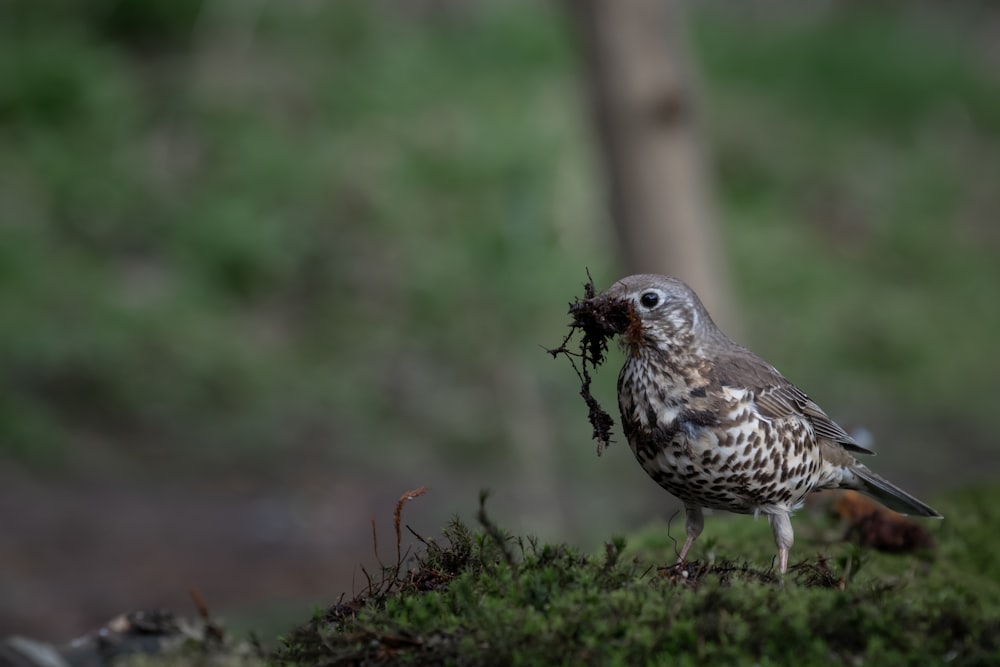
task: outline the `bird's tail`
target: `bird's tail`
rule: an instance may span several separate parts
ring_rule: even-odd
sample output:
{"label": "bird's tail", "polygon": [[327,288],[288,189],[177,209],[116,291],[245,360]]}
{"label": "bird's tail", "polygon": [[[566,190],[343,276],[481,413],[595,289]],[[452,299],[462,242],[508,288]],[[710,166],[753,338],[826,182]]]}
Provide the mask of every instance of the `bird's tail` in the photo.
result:
{"label": "bird's tail", "polygon": [[851,469],[858,483],[856,489],[870,496],[896,512],[909,515],[943,518],[940,513],[908,493],[899,488],[861,464],[857,464]]}

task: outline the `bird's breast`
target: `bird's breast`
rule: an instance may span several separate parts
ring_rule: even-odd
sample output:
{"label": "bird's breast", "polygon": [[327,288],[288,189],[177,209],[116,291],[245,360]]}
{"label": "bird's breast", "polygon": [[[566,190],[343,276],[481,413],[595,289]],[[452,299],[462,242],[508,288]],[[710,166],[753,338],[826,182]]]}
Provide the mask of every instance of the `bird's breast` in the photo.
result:
{"label": "bird's breast", "polygon": [[811,432],[794,424],[776,423],[761,416],[755,406],[752,393],[746,389],[722,387],[709,392],[672,379],[666,382],[642,369],[625,367],[620,378],[619,396],[623,425],[631,448],[646,472],[667,490],[687,503],[739,512],[753,512],[762,508],[791,507],[800,502],[812,486],[811,477],[815,470],[806,451],[812,441]]}

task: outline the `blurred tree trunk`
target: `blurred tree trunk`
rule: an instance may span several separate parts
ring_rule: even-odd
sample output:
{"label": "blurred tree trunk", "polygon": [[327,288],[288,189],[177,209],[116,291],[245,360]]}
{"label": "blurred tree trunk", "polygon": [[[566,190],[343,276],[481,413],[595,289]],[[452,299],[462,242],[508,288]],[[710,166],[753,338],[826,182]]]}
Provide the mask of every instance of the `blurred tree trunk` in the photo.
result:
{"label": "blurred tree trunk", "polygon": [[736,319],[731,309],[724,255],[709,209],[706,179],[696,129],[690,90],[683,81],[684,19],[678,0],[565,0],[577,27],[586,63],[588,84],[609,187],[611,209],[628,271],[674,274],[692,285],[721,326],[732,331]]}

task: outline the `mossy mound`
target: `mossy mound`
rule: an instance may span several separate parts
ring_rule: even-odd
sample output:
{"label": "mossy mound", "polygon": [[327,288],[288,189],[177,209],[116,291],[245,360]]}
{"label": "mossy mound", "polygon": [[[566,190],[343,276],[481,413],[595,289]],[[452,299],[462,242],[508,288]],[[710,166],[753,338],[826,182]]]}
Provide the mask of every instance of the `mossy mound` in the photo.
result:
{"label": "mossy mound", "polygon": [[[657,540],[663,529],[636,537],[633,547],[616,538],[599,554],[586,554],[566,545],[543,545],[532,539],[505,535],[481,511],[482,530],[475,531],[455,519],[439,540],[428,540],[410,567],[388,567],[369,582],[368,590],[356,599],[331,606],[285,638],[270,660],[282,665],[318,665],[451,664],[455,665],[642,664],[891,664],[995,664],[1000,655],[1000,580],[995,563],[986,563],[997,540],[990,528],[1000,519],[996,493],[983,490],[964,494],[942,504],[949,521],[936,528],[937,551],[892,555],[866,551],[840,541],[822,545],[823,553],[801,559],[783,580],[772,569],[766,537],[751,520],[716,521],[724,530],[701,546],[707,559],[673,566],[674,552]],[[820,535],[837,531],[824,519],[800,517],[804,536],[800,559]],[[715,558],[713,554],[747,557],[747,561]]]}

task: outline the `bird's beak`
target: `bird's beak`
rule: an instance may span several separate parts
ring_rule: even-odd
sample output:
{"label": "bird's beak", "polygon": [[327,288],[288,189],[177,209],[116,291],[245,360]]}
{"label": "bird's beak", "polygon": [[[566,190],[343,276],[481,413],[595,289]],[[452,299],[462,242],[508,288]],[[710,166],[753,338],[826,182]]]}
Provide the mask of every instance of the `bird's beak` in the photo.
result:
{"label": "bird's beak", "polygon": [[[619,281],[594,298],[602,300],[602,310],[607,313],[605,320],[613,330],[613,334],[619,334],[622,345],[634,355],[638,354],[645,344],[645,329],[642,319],[636,311],[636,305],[630,296],[631,288],[623,281]],[[609,330],[608,336],[613,335]]]}

